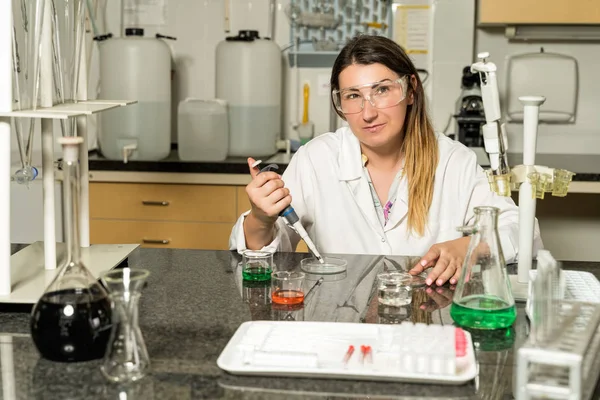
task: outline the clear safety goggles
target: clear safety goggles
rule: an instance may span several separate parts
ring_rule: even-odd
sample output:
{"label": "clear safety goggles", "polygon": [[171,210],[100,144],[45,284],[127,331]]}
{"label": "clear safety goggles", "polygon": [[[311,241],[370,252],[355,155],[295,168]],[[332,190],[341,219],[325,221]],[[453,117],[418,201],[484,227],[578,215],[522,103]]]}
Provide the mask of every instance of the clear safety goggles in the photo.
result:
{"label": "clear safety goggles", "polygon": [[[354,114],[362,111],[366,100],[375,108],[381,109],[395,106],[406,98],[408,75],[396,80],[386,80],[379,82],[360,85],[332,91],[332,95],[334,104],[339,111],[345,114]],[[367,95],[363,95],[362,89],[371,88]]]}

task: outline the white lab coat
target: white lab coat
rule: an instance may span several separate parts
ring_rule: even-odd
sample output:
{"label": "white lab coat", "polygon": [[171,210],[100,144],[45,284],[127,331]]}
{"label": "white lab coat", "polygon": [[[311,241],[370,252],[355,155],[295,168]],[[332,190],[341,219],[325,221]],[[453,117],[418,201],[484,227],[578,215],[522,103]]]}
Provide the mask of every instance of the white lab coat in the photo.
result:
{"label": "white lab coat", "polygon": [[[397,198],[386,226],[382,227],[377,215],[368,183],[363,174],[360,145],[358,140],[348,127],[342,127],[335,132],[320,135],[298,150],[283,174],[283,179],[292,196],[292,204],[306,230],[320,252],[334,254],[366,254],[423,256],[433,244],[459,238],[463,235],[456,227],[472,224],[474,220],[473,208],[477,206],[494,206],[501,210],[498,226],[502,248],[506,262],[515,262],[518,254],[518,208],[510,197],[501,197],[491,191],[484,170],[477,164],[475,154],[464,145],[449,138],[442,134],[438,134],[439,160],[435,176],[433,198],[424,235],[409,234],[407,229],[408,191],[407,179],[403,178],[399,184]],[[280,218],[276,225],[276,238],[264,248],[271,251],[294,251],[300,237]],[[247,212],[241,215],[233,228],[230,238],[230,249],[240,251],[247,249],[242,224]],[[542,245],[536,220],[534,243],[534,256]]]}

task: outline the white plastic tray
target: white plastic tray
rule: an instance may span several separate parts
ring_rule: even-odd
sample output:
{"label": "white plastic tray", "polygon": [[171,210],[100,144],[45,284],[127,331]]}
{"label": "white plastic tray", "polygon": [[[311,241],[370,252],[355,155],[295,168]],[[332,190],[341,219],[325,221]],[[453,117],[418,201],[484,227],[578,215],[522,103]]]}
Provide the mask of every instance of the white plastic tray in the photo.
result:
{"label": "white plastic tray", "polygon": [[[272,321],[251,321],[241,324],[220,355],[217,361],[218,367],[234,375],[247,375],[341,379],[445,384],[454,385],[464,384],[477,376],[478,370],[470,334],[465,330],[467,344],[465,357],[454,358],[454,335],[446,334],[455,327],[406,323],[395,325],[385,325],[349,323]],[[440,357],[450,357],[455,363],[450,374],[434,373],[426,370],[437,356],[436,365],[441,366]],[[372,346],[372,362],[361,360],[361,345]],[[348,363],[344,363],[343,359],[349,345],[355,346],[355,352]],[[408,359],[414,363],[407,368],[400,366]],[[445,334],[440,334],[442,329],[446,329]],[[401,360],[395,359],[402,354]]]}

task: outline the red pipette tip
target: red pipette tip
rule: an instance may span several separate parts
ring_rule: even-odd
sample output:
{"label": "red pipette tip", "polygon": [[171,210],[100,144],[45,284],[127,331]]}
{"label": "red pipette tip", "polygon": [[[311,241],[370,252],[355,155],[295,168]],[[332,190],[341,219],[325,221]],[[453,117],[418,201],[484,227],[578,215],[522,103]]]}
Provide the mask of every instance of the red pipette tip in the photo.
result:
{"label": "red pipette tip", "polygon": [[458,357],[462,357],[466,356],[467,344],[467,339],[464,330],[460,328],[456,328],[455,331],[455,344],[456,356]]}
{"label": "red pipette tip", "polygon": [[349,360],[353,354],[355,349],[353,345],[350,345],[343,359],[343,362],[346,364]]}

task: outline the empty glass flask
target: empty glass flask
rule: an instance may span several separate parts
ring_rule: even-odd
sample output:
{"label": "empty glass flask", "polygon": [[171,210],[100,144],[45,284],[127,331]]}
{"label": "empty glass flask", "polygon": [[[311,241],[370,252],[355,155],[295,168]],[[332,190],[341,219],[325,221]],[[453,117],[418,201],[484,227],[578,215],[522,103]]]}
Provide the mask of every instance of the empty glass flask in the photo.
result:
{"label": "empty glass flask", "polygon": [[148,270],[124,268],[110,271],[102,275],[102,279],[110,293],[113,315],[113,325],[108,346],[101,369],[102,373],[112,382],[129,382],[136,381],[144,377],[149,370],[150,362],[146,347],[138,321],[138,304],[144,284],[149,274]]}

